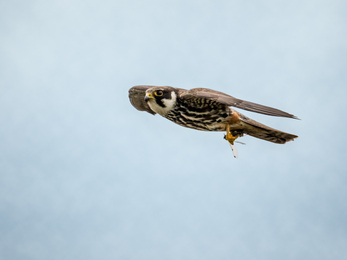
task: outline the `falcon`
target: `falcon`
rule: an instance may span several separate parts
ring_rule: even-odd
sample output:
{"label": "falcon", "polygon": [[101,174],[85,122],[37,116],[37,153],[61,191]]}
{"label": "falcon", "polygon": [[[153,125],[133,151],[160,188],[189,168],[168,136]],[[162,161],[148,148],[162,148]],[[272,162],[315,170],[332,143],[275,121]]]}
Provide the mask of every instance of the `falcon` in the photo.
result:
{"label": "falcon", "polygon": [[166,86],[139,85],[132,87],[129,91],[129,98],[132,105],[139,111],[145,111],[153,115],[158,114],[181,126],[204,131],[225,131],[226,133],[224,137],[229,143],[234,153],[234,157],[238,157],[236,148],[234,145],[235,140],[245,134],[274,143],[283,144],[298,137],[298,136],[274,129],[255,121],[229,107],[234,107],[254,112],[272,116],[293,118],[298,119],[295,115],[270,107],[238,99],[229,95],[215,90],[204,88],[196,88],[188,90]]}

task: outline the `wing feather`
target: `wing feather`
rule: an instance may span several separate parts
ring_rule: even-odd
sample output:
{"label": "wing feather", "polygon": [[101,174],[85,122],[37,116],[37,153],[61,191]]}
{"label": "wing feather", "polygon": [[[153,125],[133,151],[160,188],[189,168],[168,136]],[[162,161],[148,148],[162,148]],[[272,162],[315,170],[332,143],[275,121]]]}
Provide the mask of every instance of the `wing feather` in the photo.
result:
{"label": "wing feather", "polygon": [[200,98],[204,98],[212,100],[228,106],[231,106],[246,110],[253,112],[259,113],[272,116],[285,117],[291,118],[298,119],[297,117],[281,110],[266,106],[251,102],[235,98],[231,96],[221,92],[205,88],[195,88],[188,91],[181,96],[181,98],[193,98],[191,97]]}

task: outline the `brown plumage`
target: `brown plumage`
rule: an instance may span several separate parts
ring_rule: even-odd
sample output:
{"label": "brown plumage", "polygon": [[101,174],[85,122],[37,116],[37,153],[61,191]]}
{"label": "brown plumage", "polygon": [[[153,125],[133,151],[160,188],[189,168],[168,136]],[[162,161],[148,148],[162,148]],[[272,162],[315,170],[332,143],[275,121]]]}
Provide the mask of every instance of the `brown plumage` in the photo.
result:
{"label": "brown plumage", "polygon": [[132,105],[137,109],[141,111],[145,111],[154,115],[158,113],[164,117],[182,126],[199,130],[210,131],[227,131],[226,138],[232,145],[235,139],[245,134],[261,139],[272,142],[282,144],[295,139],[299,136],[280,131],[269,127],[253,120],[233,109],[229,106],[235,107],[254,112],[272,116],[285,117],[298,119],[296,116],[280,110],[266,106],[238,99],[221,92],[204,88],[196,88],[189,90],[182,89],[165,86],[153,86],[142,85],[135,86],[129,90],[129,98]]}

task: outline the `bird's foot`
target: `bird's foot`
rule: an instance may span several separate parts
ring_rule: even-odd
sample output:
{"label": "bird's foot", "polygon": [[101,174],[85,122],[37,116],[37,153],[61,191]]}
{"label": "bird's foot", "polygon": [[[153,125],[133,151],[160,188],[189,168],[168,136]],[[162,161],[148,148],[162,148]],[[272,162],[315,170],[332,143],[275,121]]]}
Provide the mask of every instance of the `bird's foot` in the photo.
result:
{"label": "bird's foot", "polygon": [[225,134],[224,139],[226,139],[230,144],[234,145],[234,141],[238,138],[243,136],[243,134],[242,130],[233,130],[231,131],[227,131],[226,136]]}
{"label": "bird's foot", "polygon": [[239,137],[243,136],[243,131],[241,130],[234,130],[230,131],[230,127],[231,126],[227,125],[227,132],[223,139],[226,139],[228,141],[233,152],[234,157],[237,158],[238,158],[238,152],[236,146],[234,144],[235,140]]}

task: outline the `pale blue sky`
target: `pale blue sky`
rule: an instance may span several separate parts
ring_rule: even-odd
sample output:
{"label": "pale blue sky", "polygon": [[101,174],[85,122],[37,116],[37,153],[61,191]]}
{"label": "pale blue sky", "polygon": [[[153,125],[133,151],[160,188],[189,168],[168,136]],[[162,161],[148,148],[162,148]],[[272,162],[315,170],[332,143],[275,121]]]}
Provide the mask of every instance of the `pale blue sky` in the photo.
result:
{"label": "pale blue sky", "polygon": [[[346,161],[347,61],[347,6],[345,1],[154,1],[54,1],[0,1],[0,259],[26,260],[67,259],[240,259],[244,260],[313,259],[347,259],[347,165]],[[267,125],[300,136],[295,142],[280,146],[247,136],[241,139],[246,145],[238,145],[239,159],[235,159],[222,133],[201,132],[180,127],[163,118],[135,110],[128,101],[128,88],[140,84],[167,85],[183,88],[205,87],[219,90],[239,98],[278,108],[298,116],[301,120],[270,117],[239,110],[244,114]]]}

